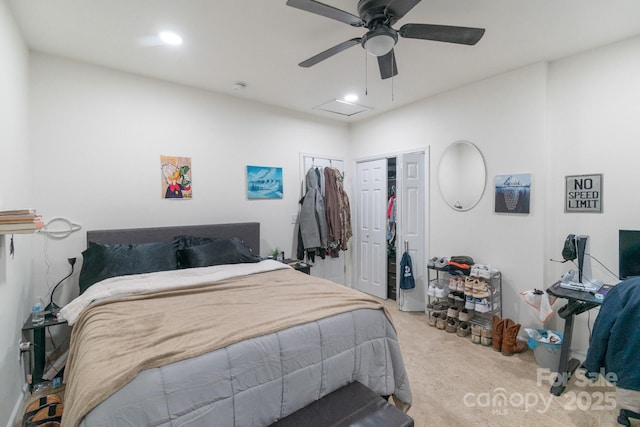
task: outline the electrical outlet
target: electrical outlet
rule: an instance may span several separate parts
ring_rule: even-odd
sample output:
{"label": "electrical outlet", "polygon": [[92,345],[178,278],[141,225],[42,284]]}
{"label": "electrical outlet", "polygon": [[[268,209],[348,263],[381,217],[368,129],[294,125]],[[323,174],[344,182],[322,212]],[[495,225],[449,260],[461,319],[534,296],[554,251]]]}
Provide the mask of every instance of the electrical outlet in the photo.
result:
{"label": "electrical outlet", "polygon": [[298,222],[298,216],[296,215],[291,215],[290,218],[290,223],[293,224],[297,224]]}

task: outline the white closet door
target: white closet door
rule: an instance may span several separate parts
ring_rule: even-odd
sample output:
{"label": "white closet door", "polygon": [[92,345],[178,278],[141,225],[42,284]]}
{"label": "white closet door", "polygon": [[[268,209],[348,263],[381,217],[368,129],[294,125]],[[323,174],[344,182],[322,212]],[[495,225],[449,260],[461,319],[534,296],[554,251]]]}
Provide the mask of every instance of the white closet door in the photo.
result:
{"label": "white closet door", "polygon": [[[427,213],[426,192],[426,178],[427,180],[425,152],[403,153],[399,159],[401,173],[399,203],[399,231],[397,235],[398,242],[399,260],[407,247],[412,263],[412,270],[415,281],[415,288],[408,290],[397,289],[397,295],[396,300],[400,311],[425,311],[425,305],[424,286],[426,282],[426,268],[425,261],[427,253],[426,248],[426,217]],[[403,273],[401,269],[398,274]]]}
{"label": "white closet door", "polygon": [[387,159],[380,159],[358,163],[356,173],[356,217],[354,223],[356,243],[356,261],[355,266],[356,285],[357,289],[383,299],[387,299],[387,282],[386,265],[387,253],[386,242],[387,178]]}

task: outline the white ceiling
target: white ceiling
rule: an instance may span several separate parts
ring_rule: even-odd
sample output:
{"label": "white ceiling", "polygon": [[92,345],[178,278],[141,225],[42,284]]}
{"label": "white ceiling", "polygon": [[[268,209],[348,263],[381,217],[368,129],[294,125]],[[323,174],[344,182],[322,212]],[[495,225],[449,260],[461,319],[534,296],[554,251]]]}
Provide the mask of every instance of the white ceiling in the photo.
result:
{"label": "white ceiling", "polygon": [[[345,40],[362,36],[366,30],[287,6],[285,0],[5,0],[13,12],[27,44],[33,50],[150,77],[210,90],[333,119],[351,122],[367,118],[435,94],[536,62],[555,59],[640,34],[640,0],[424,0],[395,25],[396,30],[405,23],[425,23],[486,28],[486,33],[477,45],[471,46],[401,38],[395,49],[399,73],[394,79],[381,80],[375,58],[366,55],[360,46],[353,47],[310,68],[300,68],[298,63]],[[348,92],[356,92],[360,97],[359,103],[373,109],[348,117],[313,108],[343,96]],[[185,43],[181,47],[150,46],[144,42],[162,30],[172,30],[182,35]],[[325,0],[324,3],[357,15],[357,0]],[[247,82],[246,90],[238,93],[231,88],[236,81]]]}

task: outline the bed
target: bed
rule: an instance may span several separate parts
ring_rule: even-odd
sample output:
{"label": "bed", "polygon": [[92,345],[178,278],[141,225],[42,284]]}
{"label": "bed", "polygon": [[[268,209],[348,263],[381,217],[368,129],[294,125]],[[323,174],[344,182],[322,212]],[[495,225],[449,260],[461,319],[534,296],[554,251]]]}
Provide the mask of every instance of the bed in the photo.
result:
{"label": "bed", "polygon": [[73,328],[65,376],[66,387],[63,426],[267,426],[349,383],[357,380],[382,396],[392,396],[395,405],[406,411],[411,404],[411,393],[395,330],[381,301],[338,284],[301,273],[281,262],[260,259],[260,223],[227,224],[88,231],[80,279],[81,295],[61,310]]}

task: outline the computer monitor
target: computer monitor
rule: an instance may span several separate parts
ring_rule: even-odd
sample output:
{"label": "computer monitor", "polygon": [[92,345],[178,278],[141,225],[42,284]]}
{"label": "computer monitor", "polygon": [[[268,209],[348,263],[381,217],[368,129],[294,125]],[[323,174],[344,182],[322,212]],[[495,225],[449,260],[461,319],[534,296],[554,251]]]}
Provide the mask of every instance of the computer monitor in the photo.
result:
{"label": "computer monitor", "polygon": [[625,280],[631,277],[640,276],[640,230],[619,230],[619,280]]}

